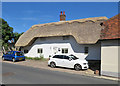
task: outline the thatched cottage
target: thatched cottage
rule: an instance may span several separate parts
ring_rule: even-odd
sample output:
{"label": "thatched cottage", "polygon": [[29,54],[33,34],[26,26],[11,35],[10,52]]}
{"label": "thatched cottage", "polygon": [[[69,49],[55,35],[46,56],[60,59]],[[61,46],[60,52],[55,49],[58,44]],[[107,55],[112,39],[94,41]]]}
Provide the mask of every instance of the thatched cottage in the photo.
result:
{"label": "thatched cottage", "polygon": [[91,59],[93,61],[100,61],[101,59],[101,75],[113,76],[114,77],[119,77],[118,62],[118,54],[120,35],[120,25],[119,27],[120,19],[120,14],[108,19],[105,17],[98,17],[81,19],[68,21],[65,21],[65,13],[61,13],[60,18],[60,22],[56,22],[43,24],[34,25],[20,37],[15,46],[24,52],[26,57],[40,57],[41,55],[45,57],[43,58],[48,58],[53,55],[58,54],[73,54],[79,57],[80,58],[86,58],[90,63]]}
{"label": "thatched cottage", "polygon": [[103,29],[103,27],[101,25],[103,21],[107,20],[107,18],[105,17],[98,17],[81,19],[75,20],[65,21],[65,13],[61,13],[60,18],[61,21],[57,22],[42,24],[34,25],[20,37],[15,45],[17,47],[21,49],[25,54],[25,56],[30,57],[38,57],[43,56],[44,58],[48,58],[56,54],[73,54],[79,57],[80,58],[85,58],[88,60],[100,60],[101,58],[101,44],[98,40],[100,39],[101,29]]}

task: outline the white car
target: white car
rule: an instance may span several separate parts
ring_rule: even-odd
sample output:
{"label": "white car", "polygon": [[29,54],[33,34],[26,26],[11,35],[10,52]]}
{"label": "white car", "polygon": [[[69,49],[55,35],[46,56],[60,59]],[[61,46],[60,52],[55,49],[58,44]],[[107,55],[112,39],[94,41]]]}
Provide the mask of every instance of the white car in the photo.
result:
{"label": "white car", "polygon": [[48,66],[49,65],[53,68],[57,67],[56,66],[70,68],[74,68],[75,70],[88,69],[88,62],[84,59],[80,59],[73,55],[65,56],[67,55],[56,55],[52,57],[51,57],[48,62]]}

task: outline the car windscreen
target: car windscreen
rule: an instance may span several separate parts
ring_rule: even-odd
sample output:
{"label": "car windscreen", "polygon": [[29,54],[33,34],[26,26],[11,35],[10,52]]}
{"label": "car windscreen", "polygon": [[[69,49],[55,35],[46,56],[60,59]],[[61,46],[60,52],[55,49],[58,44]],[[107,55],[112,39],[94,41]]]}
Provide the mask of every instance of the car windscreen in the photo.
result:
{"label": "car windscreen", "polygon": [[16,56],[22,56],[25,55],[21,52],[16,52]]}
{"label": "car windscreen", "polygon": [[73,55],[70,55],[68,56],[74,60],[79,59],[77,57]]}

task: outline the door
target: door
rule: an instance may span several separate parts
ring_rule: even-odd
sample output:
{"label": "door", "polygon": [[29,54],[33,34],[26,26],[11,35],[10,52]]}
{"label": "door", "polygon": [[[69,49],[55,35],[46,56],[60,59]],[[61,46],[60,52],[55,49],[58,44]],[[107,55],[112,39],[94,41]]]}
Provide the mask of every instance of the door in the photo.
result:
{"label": "door", "polygon": [[73,63],[74,64],[73,60],[68,60],[71,58],[68,56],[64,56],[63,65],[68,68],[74,68],[73,65],[74,67]]}
{"label": "door", "polygon": [[62,66],[63,62],[63,55],[56,55],[54,58],[55,61],[57,66]]}

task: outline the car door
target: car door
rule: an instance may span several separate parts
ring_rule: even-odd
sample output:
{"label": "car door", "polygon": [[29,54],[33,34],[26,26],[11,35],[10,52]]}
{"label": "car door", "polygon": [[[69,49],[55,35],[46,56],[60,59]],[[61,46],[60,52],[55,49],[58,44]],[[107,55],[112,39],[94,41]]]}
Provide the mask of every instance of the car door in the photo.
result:
{"label": "car door", "polygon": [[62,66],[62,62],[63,58],[62,55],[56,55],[53,57],[56,63],[56,66]]}
{"label": "car door", "polygon": [[73,68],[73,64],[74,64],[73,60],[68,60],[71,58],[68,56],[64,56],[63,65],[68,68]]}

